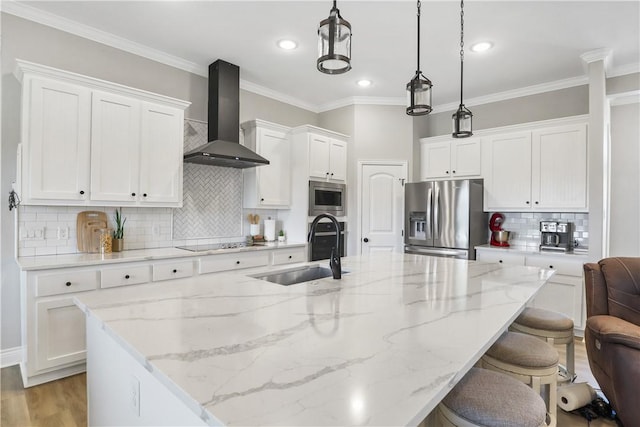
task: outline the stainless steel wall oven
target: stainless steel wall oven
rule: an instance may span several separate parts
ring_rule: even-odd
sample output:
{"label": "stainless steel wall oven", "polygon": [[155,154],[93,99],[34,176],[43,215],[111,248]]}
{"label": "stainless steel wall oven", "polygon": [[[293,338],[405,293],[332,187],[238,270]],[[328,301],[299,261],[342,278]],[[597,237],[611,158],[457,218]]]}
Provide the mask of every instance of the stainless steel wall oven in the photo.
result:
{"label": "stainless steel wall oven", "polygon": [[[335,227],[332,222],[319,222],[316,227],[315,237],[309,244],[309,260],[312,261],[330,259],[331,249],[334,245],[335,247],[336,235]],[[345,256],[346,252],[345,231],[345,222],[339,222],[340,228],[340,238],[341,256]]]}

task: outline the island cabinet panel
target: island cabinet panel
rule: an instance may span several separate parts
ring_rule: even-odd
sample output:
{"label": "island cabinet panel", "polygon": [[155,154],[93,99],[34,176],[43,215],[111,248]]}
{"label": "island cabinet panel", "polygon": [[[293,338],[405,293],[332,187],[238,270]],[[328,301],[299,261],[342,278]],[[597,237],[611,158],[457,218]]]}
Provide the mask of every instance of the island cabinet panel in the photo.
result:
{"label": "island cabinet panel", "polygon": [[241,124],[245,134],[245,145],[268,160],[271,164],[243,170],[244,188],[244,208],[259,208],[288,209],[291,202],[291,142],[288,134],[289,128],[260,120],[255,120]]}
{"label": "island cabinet panel", "polygon": [[574,328],[577,334],[582,335],[584,330],[585,320],[584,288],[582,266],[587,258],[569,254],[554,254],[530,253],[525,254],[514,252],[510,249],[477,248],[477,260],[485,262],[532,266],[556,271],[555,273],[536,295],[529,305],[535,307],[563,313],[574,321]]}
{"label": "island cabinet panel", "polygon": [[49,79],[26,76],[23,82],[22,129],[22,142],[19,151],[19,168],[22,172],[19,177],[20,195],[23,204],[36,204],[40,201],[53,200],[65,200],[83,203],[88,198],[90,187],[90,135],[91,91],[81,86]]}
{"label": "island cabinet panel", "polygon": [[23,84],[22,139],[18,157],[19,170],[18,189],[23,203],[37,205],[138,206],[157,206],[180,207],[182,202],[183,127],[184,109],[191,103],[41,65],[18,60],[17,73]]}
{"label": "island cabinet panel", "polygon": [[486,152],[482,155],[486,159],[485,182],[485,210],[520,211],[575,212],[588,211],[587,188],[587,127],[584,122],[558,126],[540,127],[525,131],[505,134],[500,133],[487,137]]}
{"label": "island cabinet panel", "polygon": [[468,138],[461,140],[454,140],[450,137],[443,138],[438,136],[437,138],[427,138],[421,139],[421,180],[446,179],[477,177],[481,177],[481,138]]}
{"label": "island cabinet panel", "polygon": [[[87,366],[91,371],[91,377],[87,384],[88,408],[88,426],[202,426],[211,425],[196,415],[196,411],[189,406],[189,399],[181,400],[162,383],[152,375],[130,354],[100,327],[102,325],[94,318],[87,316],[87,337],[89,350]],[[195,407],[197,402],[192,401],[190,406]]]}

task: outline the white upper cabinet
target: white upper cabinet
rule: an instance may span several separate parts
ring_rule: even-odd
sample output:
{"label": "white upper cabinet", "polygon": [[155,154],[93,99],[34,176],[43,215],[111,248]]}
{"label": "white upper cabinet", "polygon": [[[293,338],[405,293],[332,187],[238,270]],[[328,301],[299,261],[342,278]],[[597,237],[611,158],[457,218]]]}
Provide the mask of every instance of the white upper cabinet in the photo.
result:
{"label": "white upper cabinet", "polygon": [[40,65],[18,60],[17,76],[23,82],[22,109],[22,139],[19,154],[19,190],[23,203],[36,205],[155,206],[179,207],[182,203],[183,121],[187,102]]}
{"label": "white upper cabinet", "polygon": [[559,207],[586,210],[587,206],[587,147],[586,124],[578,124],[537,130],[532,133],[532,190],[534,207],[544,209]]}
{"label": "white upper cabinet", "polygon": [[487,168],[485,172],[485,210],[504,210],[521,211],[526,210],[579,212],[588,210],[587,197],[587,143],[586,124],[580,123],[551,127],[539,128],[529,131],[493,136],[489,137],[484,156],[487,161]]}
{"label": "white upper cabinet", "polygon": [[309,133],[309,177],[313,179],[340,182],[346,182],[347,166],[347,156],[346,141],[319,134]]}
{"label": "white upper cabinet", "polygon": [[511,134],[499,135],[490,137],[487,146],[489,163],[485,174],[485,200],[488,210],[495,210],[508,208],[519,209],[531,209],[531,132],[520,132]]}
{"label": "white upper cabinet", "polygon": [[291,152],[290,139],[288,134],[289,128],[260,120],[256,120],[249,122],[243,123],[242,127],[245,132],[245,145],[269,161],[269,165],[260,166],[243,170],[244,178],[244,208],[289,208],[291,201]]}
{"label": "white upper cabinet", "polygon": [[22,124],[22,139],[19,170],[21,170],[21,197],[24,205],[33,200],[70,200],[82,203],[88,198],[90,186],[90,139],[91,91],[87,88],[64,82],[30,76],[25,76],[23,83]]}
{"label": "white upper cabinet", "polygon": [[456,178],[481,177],[481,140],[478,138],[469,138],[457,140],[446,140],[433,141],[427,138],[421,140],[421,180]]}

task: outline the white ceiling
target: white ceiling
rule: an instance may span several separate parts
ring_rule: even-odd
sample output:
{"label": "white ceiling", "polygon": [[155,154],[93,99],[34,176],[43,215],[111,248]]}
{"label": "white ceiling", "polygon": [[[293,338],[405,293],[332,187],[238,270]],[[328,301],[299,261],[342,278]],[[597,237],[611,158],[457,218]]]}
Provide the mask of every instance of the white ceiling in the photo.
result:
{"label": "white ceiling", "polygon": [[[416,1],[337,1],[341,15],[352,24],[352,70],[343,75],[324,75],[316,70],[316,33],[318,22],[328,16],[332,1],[184,1],[35,1],[3,2],[3,9],[42,22],[140,53],[204,75],[208,64],[220,58],[240,66],[244,87],[254,85],[274,91],[297,104],[317,111],[362,97],[382,103],[402,103],[405,97],[405,85],[413,76],[416,66]],[[640,1],[467,1],[465,5],[465,46],[484,39],[493,42],[496,47],[483,54],[465,52],[465,99],[468,106],[473,100],[493,94],[561,81],[568,85],[585,77],[585,67],[579,55],[602,48],[611,49],[609,76],[640,71]],[[459,98],[459,1],[422,1],[421,70],[434,83],[433,102],[435,107],[457,102]],[[277,48],[276,41],[289,37],[299,43],[297,50],[286,52]],[[361,78],[372,79],[373,86],[361,88],[354,83]]]}

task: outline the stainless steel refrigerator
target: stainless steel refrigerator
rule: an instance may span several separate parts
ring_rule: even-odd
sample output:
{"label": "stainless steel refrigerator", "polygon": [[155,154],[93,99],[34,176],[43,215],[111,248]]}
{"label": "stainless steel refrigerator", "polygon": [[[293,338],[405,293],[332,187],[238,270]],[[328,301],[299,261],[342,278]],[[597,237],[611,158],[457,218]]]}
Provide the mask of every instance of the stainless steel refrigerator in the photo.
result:
{"label": "stainless steel refrigerator", "polygon": [[430,181],[405,184],[405,252],[409,253],[469,259],[476,259],[475,246],[487,243],[488,229],[488,216],[483,210],[483,179],[468,180]]}

